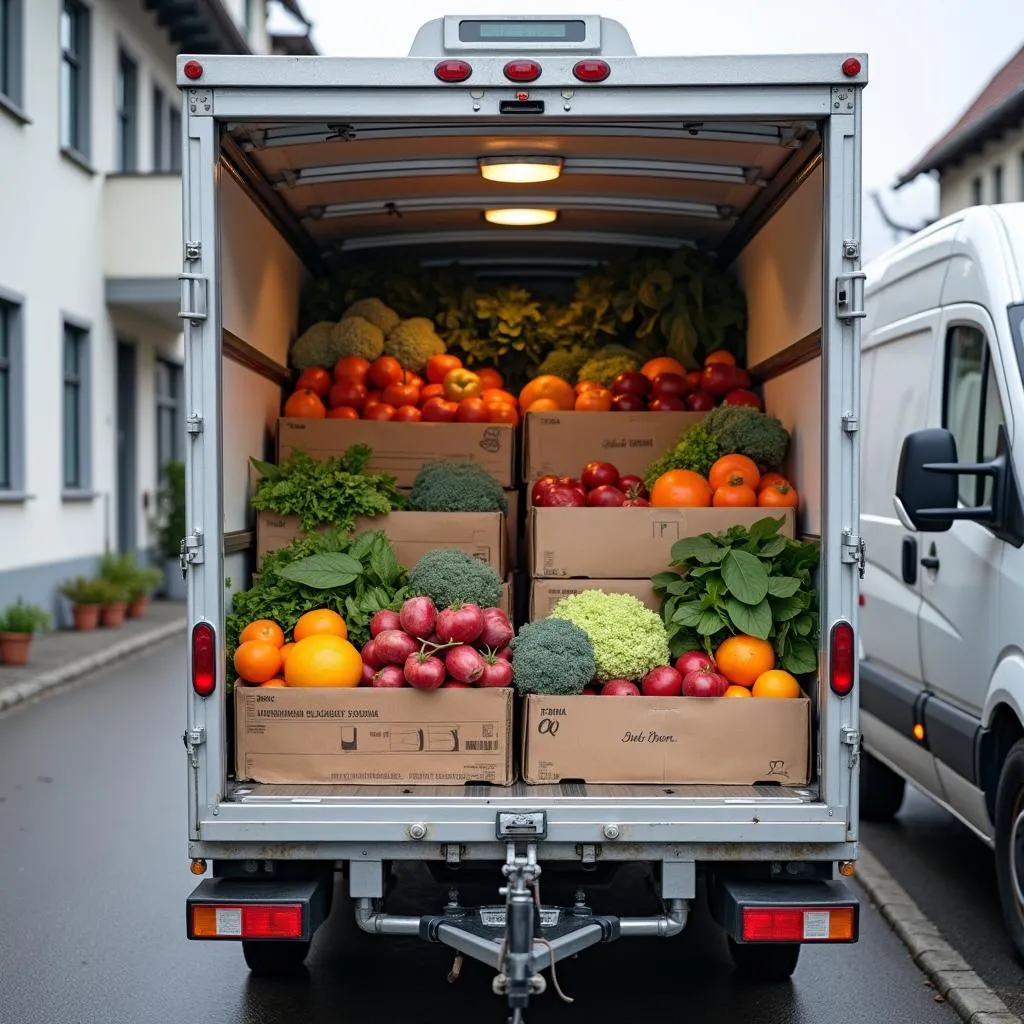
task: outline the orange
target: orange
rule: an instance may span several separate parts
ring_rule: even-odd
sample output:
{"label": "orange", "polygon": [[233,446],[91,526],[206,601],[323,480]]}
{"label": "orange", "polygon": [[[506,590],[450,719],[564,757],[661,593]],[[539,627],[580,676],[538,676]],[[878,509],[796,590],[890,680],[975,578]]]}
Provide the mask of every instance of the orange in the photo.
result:
{"label": "orange", "polygon": [[713,465],[708,475],[708,481],[713,490],[731,485],[738,477],[740,482],[757,491],[760,483],[760,474],[757,466],[752,459],[740,454],[727,454],[718,459]]}
{"label": "orange", "polygon": [[519,397],[520,406],[524,411],[539,400],[549,400],[555,403],[554,410],[570,411],[574,408],[575,393],[571,384],[562,378],[554,375],[541,375],[528,382],[521,391]]}
{"label": "orange", "polygon": [[658,375],[664,373],[674,373],[682,375],[686,374],[686,369],[679,361],[669,357],[660,357],[650,360],[644,364],[640,371],[651,380]]}
{"label": "orange", "polygon": [[280,688],[288,686],[285,680],[280,677],[275,677],[260,685],[263,687],[273,687]]}
{"label": "orange", "polygon": [[730,683],[747,687],[751,687],[762,674],[774,668],[775,662],[774,650],[768,641],[741,634],[727,638],[715,652],[714,659],[719,671]]}
{"label": "orange", "polygon": [[798,682],[794,676],[785,670],[774,669],[762,673],[755,681],[751,691],[752,696],[756,698],[794,698],[802,696],[802,692]]}
{"label": "orange", "polygon": [[281,667],[281,655],[277,646],[264,640],[247,640],[237,647],[233,661],[235,669],[240,678],[247,682],[257,684],[265,682],[276,676]]}
{"label": "orange", "polygon": [[294,649],[295,644],[291,642],[284,644],[280,649],[280,653],[282,666],[285,665],[292,649]]}
{"label": "orange", "polygon": [[242,630],[238,641],[242,643],[252,640],[262,640],[272,644],[278,648],[283,647],[285,641],[283,632],[278,624],[270,620],[263,619],[253,621]]}
{"label": "orange", "polygon": [[715,364],[723,364],[731,366],[736,366],[736,360],[732,353],[720,349],[709,353],[705,358],[704,363],[704,367]]}
{"label": "orange", "polygon": [[694,471],[683,469],[669,471],[658,477],[651,490],[650,504],[655,507],[709,507],[712,503],[712,491],[706,479]]}
{"label": "orange", "polygon": [[309,636],[296,643],[285,665],[285,680],[289,687],[356,687],[362,679],[362,659],[359,651],[345,639],[337,635],[322,633]]}
{"label": "orange", "polygon": [[603,412],[612,410],[612,392],[606,388],[594,387],[581,392],[575,401],[575,411],[594,411]]}
{"label": "orange", "polygon": [[534,400],[531,404],[522,406],[524,413],[529,411],[540,412],[549,412],[564,411],[561,405],[554,399],[543,398]]}
{"label": "orange", "polygon": [[347,627],[341,616],[333,610],[327,609],[319,609],[305,613],[298,619],[293,631],[293,638],[297,642],[314,635],[323,634],[328,634],[347,639]]}
{"label": "orange", "polygon": [[752,695],[750,690],[743,686],[734,685],[730,685],[726,690],[722,696],[726,698],[750,698]]}

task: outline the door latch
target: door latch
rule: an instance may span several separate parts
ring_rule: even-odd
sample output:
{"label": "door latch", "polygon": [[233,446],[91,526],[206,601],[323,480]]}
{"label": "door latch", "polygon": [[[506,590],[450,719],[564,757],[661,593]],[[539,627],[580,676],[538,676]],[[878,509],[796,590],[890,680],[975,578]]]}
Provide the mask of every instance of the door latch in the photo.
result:
{"label": "door latch", "polygon": [[180,310],[177,317],[197,325],[208,318],[207,288],[208,282],[204,275],[191,273],[183,273],[178,275],[180,286]]}
{"label": "door latch", "polygon": [[180,547],[180,566],[183,580],[186,578],[188,567],[193,564],[202,564],[204,559],[204,552],[203,537],[201,531],[194,531],[181,540]]}
{"label": "door latch", "polygon": [[841,740],[843,744],[849,747],[849,768],[855,768],[859,763],[860,753],[861,735],[859,731],[851,727],[844,727],[841,731]]}
{"label": "door latch", "polygon": [[848,530],[843,532],[842,539],[842,562],[846,564],[853,564],[858,566],[859,578],[864,579],[866,564],[866,545],[864,539]]}
{"label": "door latch", "polygon": [[865,317],[864,295],[866,275],[862,270],[838,275],[836,279],[835,292],[836,315],[838,319],[848,322]]}

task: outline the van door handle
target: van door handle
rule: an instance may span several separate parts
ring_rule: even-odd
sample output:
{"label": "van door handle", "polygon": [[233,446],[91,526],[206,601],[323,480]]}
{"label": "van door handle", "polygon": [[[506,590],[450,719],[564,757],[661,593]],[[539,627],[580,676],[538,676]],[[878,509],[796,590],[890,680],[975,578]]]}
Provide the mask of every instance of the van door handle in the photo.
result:
{"label": "van door handle", "polygon": [[905,583],[913,586],[917,581],[917,563],[918,547],[916,539],[910,536],[904,536],[902,550],[902,576]]}
{"label": "van door handle", "polygon": [[940,561],[937,555],[937,550],[934,542],[930,547],[929,554],[920,560],[920,564],[925,568],[932,571],[937,571],[940,566]]}

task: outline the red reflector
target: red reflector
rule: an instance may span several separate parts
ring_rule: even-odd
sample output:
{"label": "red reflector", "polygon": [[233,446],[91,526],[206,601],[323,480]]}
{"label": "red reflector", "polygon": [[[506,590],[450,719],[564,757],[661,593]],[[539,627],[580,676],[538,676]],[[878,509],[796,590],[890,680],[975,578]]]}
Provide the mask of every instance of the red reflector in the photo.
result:
{"label": "red reflector", "polygon": [[192,630],[192,684],[195,692],[204,699],[213,693],[216,683],[216,637],[212,625],[206,622],[199,622]]}
{"label": "red reflector", "polygon": [[610,66],[602,60],[581,60],[573,66],[573,75],[582,82],[597,82],[604,81],[610,74]]}
{"label": "red reflector", "polygon": [[797,910],[761,909],[748,908],[743,911],[743,927],[742,934],[744,941],[800,942],[803,936],[803,913]]}
{"label": "red reflector", "polygon": [[852,626],[848,622],[840,620],[832,627],[830,650],[830,684],[833,691],[840,696],[847,696],[853,689],[855,660],[854,647],[854,634]]}
{"label": "red reflector", "polygon": [[267,938],[296,939],[302,937],[302,906],[298,904],[280,905],[249,906],[243,907],[242,918],[242,932],[244,938]]}
{"label": "red reflector", "polygon": [[842,67],[843,74],[849,77],[854,77],[861,73],[862,66],[860,60],[854,57],[850,57],[843,62]]}
{"label": "red reflector", "polygon": [[467,62],[460,60],[446,60],[438,63],[434,70],[435,76],[440,80],[446,82],[461,82],[467,80],[472,73],[472,68]]}
{"label": "red reflector", "polygon": [[504,67],[504,74],[509,80],[517,82],[533,82],[540,76],[542,70],[540,64],[531,60],[517,60],[508,62]]}
{"label": "red reflector", "polygon": [[189,60],[184,64],[183,69],[184,75],[191,80],[198,80],[202,75],[204,69],[200,62],[193,60]]}

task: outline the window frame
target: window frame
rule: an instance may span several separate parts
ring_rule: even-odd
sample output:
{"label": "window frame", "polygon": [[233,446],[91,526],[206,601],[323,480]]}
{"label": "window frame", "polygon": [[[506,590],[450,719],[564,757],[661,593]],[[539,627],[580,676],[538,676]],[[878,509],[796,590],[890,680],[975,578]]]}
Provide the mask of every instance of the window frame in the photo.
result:
{"label": "window frame", "polygon": [[[67,501],[92,499],[92,407],[91,324],[76,318],[64,315],[62,323],[61,364],[61,483],[62,499]],[[69,384],[77,388],[77,398],[75,411],[76,421],[73,440],[77,465],[76,480],[69,481],[67,472],[68,432],[66,397]],[[75,374],[70,375],[66,365],[67,343],[72,338],[77,346]]]}
{"label": "window frame", "polygon": [[[156,423],[155,428],[156,461],[158,473],[162,479],[164,469],[168,462],[181,460],[184,448],[184,429],[182,415],[184,404],[184,381],[182,364],[168,358],[157,356],[154,377],[154,388]],[[164,445],[163,420],[169,413],[171,428],[167,436],[169,455],[164,459]],[[160,390],[160,371],[165,369],[170,387],[169,393]],[[181,426],[181,435],[176,432],[176,424]]]}
{"label": "window frame", "polygon": [[[91,152],[91,7],[82,0],[62,0],[60,15],[58,42],[60,57],[59,101],[60,107],[60,141],[62,151],[88,163]],[[66,14],[76,19],[71,27],[75,37],[71,41],[74,47],[73,52],[66,49],[61,36],[63,19]],[[66,67],[71,67],[74,76],[70,81],[68,98],[64,93],[64,75]],[[70,112],[65,112],[65,103],[71,100],[74,95],[74,109]],[[69,118],[67,126],[71,133],[70,137],[65,136],[65,117]]]}
{"label": "window frame", "polygon": [[0,106],[6,109],[20,120],[26,121],[21,111],[24,100],[24,0],[0,0],[0,5],[3,29],[0,33]]}
{"label": "window frame", "polygon": [[151,93],[152,116],[151,127],[151,159],[153,172],[158,173],[165,171],[169,160],[167,102],[163,90],[159,84],[154,84]]}
{"label": "window frame", "polygon": [[983,204],[983,181],[981,175],[977,175],[972,178],[971,186],[972,206],[979,206]]}
{"label": "window frame", "polygon": [[24,296],[0,288],[0,332],[5,337],[6,355],[0,355],[0,371],[3,375],[7,398],[1,408],[6,417],[4,435],[6,451],[6,480],[0,475],[0,503],[21,502],[30,497],[25,492],[24,461],[25,423],[24,373]]}
{"label": "window frame", "polygon": [[115,74],[115,172],[125,174],[137,173],[139,166],[139,63],[125,46],[119,44]]}
{"label": "window frame", "polygon": [[992,171],[993,192],[992,205],[1002,204],[1005,200],[1004,191],[1004,168],[1001,163],[993,166]]}
{"label": "window frame", "polygon": [[172,101],[169,105],[168,129],[169,133],[169,142],[167,168],[170,173],[182,173],[182,115],[180,109]]}

